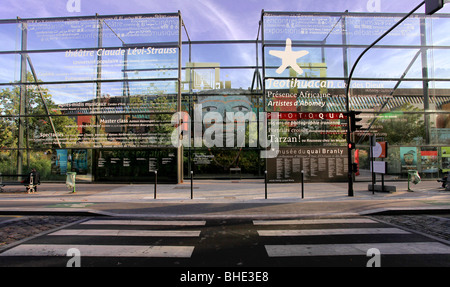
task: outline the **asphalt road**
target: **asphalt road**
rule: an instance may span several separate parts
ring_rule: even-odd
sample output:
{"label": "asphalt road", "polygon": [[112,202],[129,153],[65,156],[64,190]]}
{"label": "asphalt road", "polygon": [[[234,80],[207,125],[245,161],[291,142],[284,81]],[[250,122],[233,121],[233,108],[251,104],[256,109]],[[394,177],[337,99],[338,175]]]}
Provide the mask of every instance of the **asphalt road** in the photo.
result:
{"label": "asphalt road", "polygon": [[[151,220],[140,218],[86,218],[73,224],[21,242],[0,253],[0,267],[63,267],[67,266],[96,267],[216,267],[224,268],[253,267],[256,272],[269,272],[268,274],[258,273],[247,275],[264,279],[271,271],[265,268],[280,267],[364,267],[369,266],[392,267],[450,267],[450,245],[410,229],[381,222],[375,217],[361,217],[279,220],[221,219],[213,220]],[[224,282],[227,273],[213,271],[214,279],[206,276],[192,278]],[[175,280],[189,279],[187,274],[176,273]]]}

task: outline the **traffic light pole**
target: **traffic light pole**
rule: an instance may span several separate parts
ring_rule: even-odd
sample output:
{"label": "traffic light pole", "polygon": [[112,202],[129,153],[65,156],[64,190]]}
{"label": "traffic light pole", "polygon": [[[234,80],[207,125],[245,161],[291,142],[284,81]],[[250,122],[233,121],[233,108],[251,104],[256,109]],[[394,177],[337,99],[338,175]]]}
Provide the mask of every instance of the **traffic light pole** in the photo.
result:
{"label": "traffic light pole", "polygon": [[354,194],[353,185],[353,179],[352,154],[352,150],[350,147],[351,139],[350,134],[351,136],[351,124],[349,100],[349,90],[351,85],[351,81],[356,67],[363,56],[374,46],[386,36],[401,24],[408,18],[424,5],[427,1],[423,1],[409,13],[405,16],[376,40],[362,52],[355,62],[351,70],[349,77],[347,81],[346,89],[345,94],[346,92],[346,110],[348,114],[347,119],[347,134],[346,139],[347,137],[348,151],[348,196],[352,198]]}
{"label": "traffic light pole", "polygon": [[[347,139],[348,159],[348,194],[349,198],[354,196],[353,183],[353,173],[352,156],[351,139],[350,137],[351,133],[351,129],[350,124],[351,126],[351,117],[350,113],[348,113],[347,118]],[[348,106],[348,102],[347,100],[347,104]]]}

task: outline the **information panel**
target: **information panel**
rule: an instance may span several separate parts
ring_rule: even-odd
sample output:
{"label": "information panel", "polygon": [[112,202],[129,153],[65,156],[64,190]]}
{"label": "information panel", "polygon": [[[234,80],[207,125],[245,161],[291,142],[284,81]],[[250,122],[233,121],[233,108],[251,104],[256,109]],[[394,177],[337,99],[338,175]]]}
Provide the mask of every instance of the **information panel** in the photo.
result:
{"label": "information panel", "polygon": [[346,181],[348,171],[347,148],[343,147],[294,147],[290,148],[280,148],[277,158],[268,159],[267,165],[268,177],[269,183],[292,183],[301,182],[302,170],[303,172],[305,181],[315,182],[332,181]]}

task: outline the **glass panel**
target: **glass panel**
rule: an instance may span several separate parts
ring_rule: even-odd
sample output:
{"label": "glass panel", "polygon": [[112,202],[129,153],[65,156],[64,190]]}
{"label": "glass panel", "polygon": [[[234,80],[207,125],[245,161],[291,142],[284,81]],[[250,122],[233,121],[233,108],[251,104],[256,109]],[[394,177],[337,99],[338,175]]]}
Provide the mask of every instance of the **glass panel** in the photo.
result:
{"label": "glass panel", "polygon": [[0,45],[0,51],[13,51],[20,50],[21,46],[21,41],[22,33],[21,24],[6,24],[6,23],[0,25],[1,26],[0,33],[0,37],[2,40],[2,45]]}
{"label": "glass panel", "polygon": [[10,54],[0,54],[0,83],[4,83],[5,84],[9,83],[13,83],[20,80],[20,65],[21,59],[20,55]]}

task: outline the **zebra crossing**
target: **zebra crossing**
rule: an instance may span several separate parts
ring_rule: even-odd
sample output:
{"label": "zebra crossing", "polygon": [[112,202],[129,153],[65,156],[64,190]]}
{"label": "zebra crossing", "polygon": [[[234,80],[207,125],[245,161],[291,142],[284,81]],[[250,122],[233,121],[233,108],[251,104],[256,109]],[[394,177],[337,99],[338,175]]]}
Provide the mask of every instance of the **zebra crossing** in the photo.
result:
{"label": "zebra crossing", "polygon": [[51,266],[64,266],[72,254],[78,254],[85,264],[92,266],[101,265],[108,260],[108,266],[117,262],[134,266],[174,266],[210,266],[212,263],[217,266],[227,266],[235,264],[242,266],[306,266],[337,265],[351,263],[351,266],[364,266],[370,251],[376,250],[384,258],[388,258],[393,265],[400,266],[404,261],[419,265],[426,261],[432,266],[435,261],[442,265],[450,266],[450,246],[416,233],[383,223],[367,217],[354,218],[263,220],[166,220],[126,219],[89,219],[29,240],[0,253],[0,266],[8,266],[7,260],[20,260],[34,266],[54,260]]}
{"label": "zebra crossing", "polygon": [[[185,246],[169,245],[160,245],[164,238],[199,238],[201,232],[200,228],[206,224],[206,221],[184,221],[140,220],[100,220],[92,219],[71,227],[52,232],[44,236],[44,243],[40,242],[34,243],[24,243],[8,250],[0,254],[0,257],[17,256],[68,256],[68,250],[78,250],[80,255],[84,257],[128,257],[151,258],[190,258],[195,248],[195,244]],[[140,244],[142,242],[152,242],[156,244],[146,245]],[[138,244],[129,244],[133,239],[138,240]],[[90,244],[80,244],[77,242],[86,242],[87,240]],[[70,241],[70,244],[64,244],[65,241]],[[50,243],[54,240],[57,244]],[[187,230],[179,230],[179,229],[187,228]],[[116,244],[125,242],[127,244]]]}
{"label": "zebra crossing", "polygon": [[[381,255],[399,255],[403,256],[414,255],[437,255],[446,256],[450,260],[450,246],[427,238],[399,228],[389,226],[368,218],[346,218],[338,219],[285,220],[257,220],[253,222],[257,229],[258,235],[275,243],[265,244],[267,255],[272,258],[288,258],[292,257],[301,258],[316,257],[367,256],[369,250],[377,249]],[[359,242],[364,240],[368,242]],[[282,238],[290,238],[285,240]]]}

